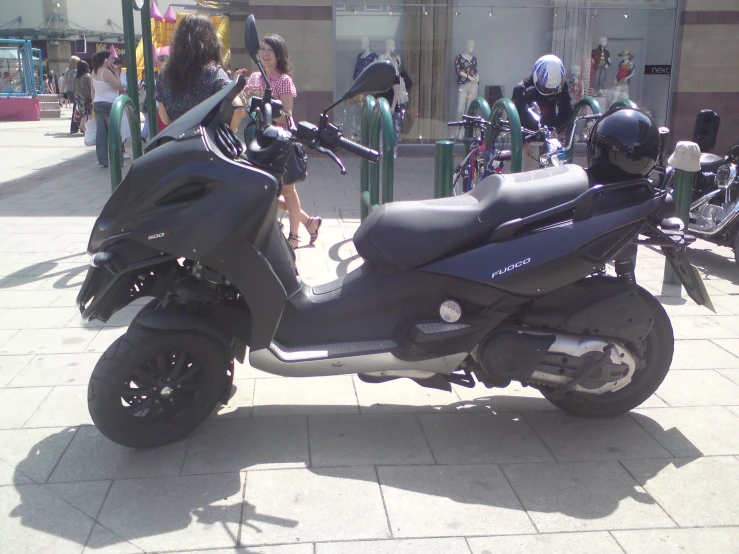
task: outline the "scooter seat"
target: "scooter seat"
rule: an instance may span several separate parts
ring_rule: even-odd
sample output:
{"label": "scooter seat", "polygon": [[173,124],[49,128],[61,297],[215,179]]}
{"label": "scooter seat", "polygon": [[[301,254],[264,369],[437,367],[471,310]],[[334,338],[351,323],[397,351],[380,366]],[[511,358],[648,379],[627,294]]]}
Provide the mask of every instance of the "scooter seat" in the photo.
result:
{"label": "scooter seat", "polygon": [[365,260],[382,265],[392,265],[404,270],[414,268],[486,241],[497,226],[507,221],[528,216],[574,199],[589,188],[588,174],[580,167],[573,164],[516,174],[490,176],[482,181],[468,193],[460,196],[429,200],[397,202],[382,205],[364,221],[354,236],[354,243],[358,253]]}
{"label": "scooter seat", "polygon": [[719,167],[725,163],[725,158],[711,153],[702,153],[700,157],[700,161],[701,171],[706,172],[715,172]]}

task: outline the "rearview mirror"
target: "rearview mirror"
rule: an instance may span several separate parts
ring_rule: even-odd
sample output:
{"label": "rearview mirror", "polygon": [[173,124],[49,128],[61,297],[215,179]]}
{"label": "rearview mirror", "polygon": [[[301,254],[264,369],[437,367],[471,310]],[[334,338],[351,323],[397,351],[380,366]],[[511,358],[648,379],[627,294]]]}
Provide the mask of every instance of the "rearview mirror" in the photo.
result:
{"label": "rearview mirror", "polygon": [[253,61],[258,64],[258,55],[260,46],[260,42],[256,26],[256,22],[253,15],[249,15],[246,22],[245,31],[245,43],[246,49]]}
{"label": "rearview mirror", "polygon": [[393,86],[396,75],[395,69],[390,61],[376,61],[364,69],[342,97],[342,100],[347,100],[358,95],[365,94],[376,94],[386,92]]}

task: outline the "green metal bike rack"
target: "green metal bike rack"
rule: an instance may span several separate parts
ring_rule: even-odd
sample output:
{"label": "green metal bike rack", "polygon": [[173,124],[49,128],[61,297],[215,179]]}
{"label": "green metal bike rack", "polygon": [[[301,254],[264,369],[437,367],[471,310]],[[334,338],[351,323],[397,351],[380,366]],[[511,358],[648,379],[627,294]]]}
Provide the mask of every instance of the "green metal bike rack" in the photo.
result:
{"label": "green metal bike rack", "polygon": [[[591,110],[593,114],[602,114],[603,110],[599,103],[593,97],[587,96],[580,99],[573,108],[572,118],[567,127],[567,136],[569,137],[575,124],[575,120],[587,107]],[[566,159],[567,163],[572,163],[574,156],[574,141],[573,144],[566,155]]]}
{"label": "green metal bike rack", "polygon": [[[389,104],[385,98],[379,98],[375,103],[369,122],[369,143],[368,147],[381,152],[381,161],[377,163],[368,163],[368,190],[362,192],[362,200],[366,208],[373,210],[377,209],[379,205],[392,201],[394,194],[394,136],[392,115]],[[382,180],[382,197],[380,197],[380,169],[383,173]],[[382,139],[382,148],[379,144]]]}
{"label": "green metal bike rack", "polygon": [[[516,173],[521,172],[522,167],[523,145],[523,138],[520,118],[517,109],[511,100],[507,98],[501,98],[493,105],[489,119],[494,126],[501,120],[507,121],[510,129],[511,145],[511,156],[510,173]],[[492,139],[491,130],[486,137],[486,143]]]}
{"label": "green metal bike rack", "polygon": [[[360,135],[360,143],[364,146],[370,148],[370,123],[372,114],[376,105],[376,101],[373,96],[369,95],[364,98],[362,105]],[[361,220],[363,220],[370,214],[370,209],[375,207],[365,203],[369,201],[369,172],[370,162],[362,158],[360,161],[360,180],[361,202],[360,211],[361,209]]]}
{"label": "green metal bike rack", "polygon": [[[467,110],[466,115],[474,117],[479,113],[482,118],[489,121],[491,113],[491,109],[486,99],[482,97],[476,97],[470,104]],[[470,127],[465,127],[464,137],[468,139],[473,137],[473,129]],[[465,156],[472,148],[472,144],[465,144]]]}
{"label": "green metal bike rack", "polygon": [[127,95],[120,95],[113,103],[110,116],[108,149],[110,173],[112,192],[116,189],[122,179],[122,164],[123,160],[122,153],[121,128],[122,118],[125,114],[128,118],[131,133],[133,152],[133,160],[143,156],[141,133],[138,112],[134,103]]}
{"label": "green metal bike rack", "polygon": [[615,108],[627,108],[637,110],[639,109],[636,103],[629,99],[620,99],[612,104],[609,108],[609,111]]}
{"label": "green metal bike rack", "polygon": [[[133,9],[139,9],[132,0],[122,0],[122,13],[124,32],[124,42],[127,55],[128,77],[127,81],[128,95],[119,96],[112,105],[108,135],[109,165],[112,190],[116,189],[122,178],[122,149],[121,122],[124,112],[128,118],[132,141],[133,159],[140,157],[143,153],[141,133],[140,112],[135,52],[136,48]],[[156,135],[157,117],[153,83],[154,79],[151,24],[151,0],[143,0],[140,10],[141,16],[142,39],[144,46],[144,73],[146,84],[146,109],[151,136]]]}

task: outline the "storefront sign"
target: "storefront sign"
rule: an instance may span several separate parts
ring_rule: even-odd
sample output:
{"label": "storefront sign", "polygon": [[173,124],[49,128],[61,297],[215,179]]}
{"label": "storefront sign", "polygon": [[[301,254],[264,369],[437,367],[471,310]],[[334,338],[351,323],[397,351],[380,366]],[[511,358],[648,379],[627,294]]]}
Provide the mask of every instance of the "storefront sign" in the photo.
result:
{"label": "storefront sign", "polygon": [[646,65],[644,73],[646,75],[671,75],[671,65]]}

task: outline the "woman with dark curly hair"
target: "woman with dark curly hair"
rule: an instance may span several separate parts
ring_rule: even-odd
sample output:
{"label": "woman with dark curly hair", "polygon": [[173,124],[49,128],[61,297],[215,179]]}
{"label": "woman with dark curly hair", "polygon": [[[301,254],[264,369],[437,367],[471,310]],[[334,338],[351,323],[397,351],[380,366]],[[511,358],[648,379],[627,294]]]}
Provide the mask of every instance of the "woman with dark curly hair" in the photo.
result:
{"label": "woman with dark curly hair", "polygon": [[[274,34],[264,38],[260,46],[259,57],[268,79],[273,97],[278,98],[282,101],[284,113],[272,122],[287,129],[288,125],[288,117],[292,118],[294,99],[298,94],[291,76],[292,66],[285,41],[281,36]],[[294,181],[290,182],[288,174],[282,189],[282,195],[279,200],[279,208],[289,214],[290,228],[288,242],[293,249],[298,248],[300,239],[298,235],[300,224],[304,225],[310,237],[309,244],[313,244],[317,239],[322,220],[320,217],[311,217],[303,211]],[[254,72],[249,78],[244,91],[246,95],[262,96],[266,83],[260,72]],[[236,78],[246,70],[238,70],[233,76]]]}
{"label": "woman with dark curly hair", "polygon": [[[168,125],[198,104],[232,83],[221,64],[221,56],[222,46],[212,22],[205,16],[197,14],[188,14],[179,23],[172,38],[169,60],[156,83],[155,97],[158,102],[158,113],[163,122]],[[236,128],[243,115],[243,110],[235,110],[231,127]],[[238,98],[234,103],[241,106]]]}

